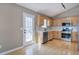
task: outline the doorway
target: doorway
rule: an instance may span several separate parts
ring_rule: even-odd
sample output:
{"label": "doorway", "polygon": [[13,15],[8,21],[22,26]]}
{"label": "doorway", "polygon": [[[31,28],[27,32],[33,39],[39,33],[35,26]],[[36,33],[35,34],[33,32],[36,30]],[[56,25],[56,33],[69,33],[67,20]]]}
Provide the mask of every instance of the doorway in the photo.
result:
{"label": "doorway", "polygon": [[23,43],[24,47],[26,45],[32,44],[33,43],[34,33],[34,15],[29,14],[25,13],[23,13],[23,19],[24,17],[23,22]]}

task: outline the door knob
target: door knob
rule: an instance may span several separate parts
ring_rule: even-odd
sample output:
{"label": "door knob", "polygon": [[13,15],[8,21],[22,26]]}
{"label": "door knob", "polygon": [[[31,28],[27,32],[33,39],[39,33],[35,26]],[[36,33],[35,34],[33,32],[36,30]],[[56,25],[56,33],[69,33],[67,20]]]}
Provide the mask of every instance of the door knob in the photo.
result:
{"label": "door knob", "polygon": [[24,33],[26,33],[26,30],[24,30]]}

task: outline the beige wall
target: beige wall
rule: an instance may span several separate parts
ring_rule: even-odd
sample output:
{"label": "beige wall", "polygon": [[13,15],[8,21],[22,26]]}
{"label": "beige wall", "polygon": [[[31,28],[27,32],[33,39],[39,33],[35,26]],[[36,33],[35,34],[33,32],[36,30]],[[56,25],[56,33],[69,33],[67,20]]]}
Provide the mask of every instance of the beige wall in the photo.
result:
{"label": "beige wall", "polygon": [[19,29],[23,27],[23,12],[26,12],[32,14],[36,16],[39,15],[35,12],[34,12],[31,10],[25,8],[17,5],[15,4],[0,4],[0,46],[1,44],[2,48],[0,48],[0,53],[10,50],[14,48],[16,48],[22,46],[23,42],[23,31]]}

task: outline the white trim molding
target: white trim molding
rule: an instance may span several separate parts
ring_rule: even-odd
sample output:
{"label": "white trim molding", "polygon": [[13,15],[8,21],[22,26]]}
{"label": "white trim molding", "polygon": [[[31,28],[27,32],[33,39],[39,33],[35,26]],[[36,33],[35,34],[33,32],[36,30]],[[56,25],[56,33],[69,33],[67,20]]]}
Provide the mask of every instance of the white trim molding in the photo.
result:
{"label": "white trim molding", "polygon": [[22,47],[15,48],[8,51],[7,51],[0,53],[0,55],[5,55],[9,53],[20,49],[24,47],[25,46],[20,46]]}
{"label": "white trim molding", "polygon": [[12,52],[23,48],[31,45],[35,43],[33,42],[28,42],[27,44],[20,47],[9,50],[4,52],[0,53],[0,55],[7,55],[7,54]]}

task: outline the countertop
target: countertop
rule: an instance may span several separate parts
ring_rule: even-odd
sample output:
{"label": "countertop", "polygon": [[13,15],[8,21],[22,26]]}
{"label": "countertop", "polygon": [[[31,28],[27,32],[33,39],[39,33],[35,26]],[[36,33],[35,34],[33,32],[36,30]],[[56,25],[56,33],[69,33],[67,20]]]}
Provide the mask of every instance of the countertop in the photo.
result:
{"label": "countertop", "polygon": [[[57,26],[53,27],[49,27],[45,29],[40,27],[40,28],[37,29],[38,32],[43,32],[54,31],[62,31],[62,28],[66,28],[61,26],[60,26]],[[72,32],[77,32],[77,27],[76,26],[72,26]]]}

